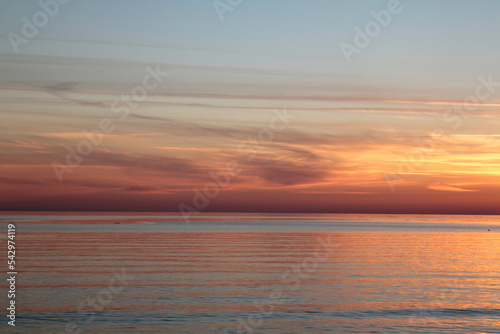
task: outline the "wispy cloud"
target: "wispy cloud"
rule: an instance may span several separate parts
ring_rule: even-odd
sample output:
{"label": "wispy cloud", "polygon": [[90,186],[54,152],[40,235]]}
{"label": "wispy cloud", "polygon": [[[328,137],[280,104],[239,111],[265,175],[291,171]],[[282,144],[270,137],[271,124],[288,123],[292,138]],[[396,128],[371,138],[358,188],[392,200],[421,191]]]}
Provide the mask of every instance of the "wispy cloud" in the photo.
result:
{"label": "wispy cloud", "polygon": [[428,189],[436,190],[439,191],[458,192],[474,192],[479,190],[471,189],[467,189],[452,185],[439,183],[434,183],[429,185],[428,184]]}

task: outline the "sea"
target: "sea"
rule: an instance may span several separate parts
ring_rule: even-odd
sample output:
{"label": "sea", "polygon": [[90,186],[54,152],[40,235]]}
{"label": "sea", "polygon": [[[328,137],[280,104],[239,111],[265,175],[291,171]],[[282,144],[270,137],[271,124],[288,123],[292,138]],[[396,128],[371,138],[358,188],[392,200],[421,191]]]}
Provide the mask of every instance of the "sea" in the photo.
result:
{"label": "sea", "polygon": [[[500,333],[500,216],[327,214],[209,213],[184,217],[178,213],[42,212],[3,212],[0,216],[5,278],[0,288],[4,316],[0,321],[0,333],[168,333],[183,334],[266,333],[270,334],[319,333]],[[8,258],[9,243],[16,256]],[[10,293],[14,276],[15,297]],[[8,263],[13,257],[16,264],[9,269]],[[12,299],[15,303],[14,319],[12,323]]]}

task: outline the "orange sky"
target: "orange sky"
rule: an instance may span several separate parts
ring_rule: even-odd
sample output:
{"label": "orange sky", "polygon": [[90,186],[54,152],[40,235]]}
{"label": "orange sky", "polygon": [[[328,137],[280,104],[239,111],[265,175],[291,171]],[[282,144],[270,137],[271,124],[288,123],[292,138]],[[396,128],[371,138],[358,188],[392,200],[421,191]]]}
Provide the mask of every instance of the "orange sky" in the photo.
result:
{"label": "orange sky", "polygon": [[[112,110],[113,101],[119,94],[96,92],[85,86],[55,91],[48,87],[28,87],[17,84],[3,84],[0,88],[3,118],[0,147],[3,191],[0,200],[2,210],[114,210],[177,211],[181,202],[197,211],[338,212],[500,213],[497,192],[500,181],[500,159],[497,109],[499,104],[492,99],[467,116],[454,110],[447,119],[443,116],[462,102],[453,100],[407,99],[381,92],[369,97],[310,96],[306,87],[302,95],[274,96],[264,91],[260,96],[168,93],[168,76],[163,86],[152,92],[123,118]],[[196,188],[202,192],[208,183],[213,191],[195,206]],[[101,134],[100,121],[107,117],[114,131]],[[213,186],[213,173],[224,175],[216,190]],[[93,64],[87,72],[104,71],[103,64]],[[227,163],[237,164],[238,173],[228,174]],[[30,64],[34,71],[46,71],[44,64]],[[71,149],[75,152],[70,160],[66,160]],[[137,69],[134,76],[141,79],[141,71]],[[84,156],[89,147],[93,150]],[[77,164],[70,168],[68,162]]]}

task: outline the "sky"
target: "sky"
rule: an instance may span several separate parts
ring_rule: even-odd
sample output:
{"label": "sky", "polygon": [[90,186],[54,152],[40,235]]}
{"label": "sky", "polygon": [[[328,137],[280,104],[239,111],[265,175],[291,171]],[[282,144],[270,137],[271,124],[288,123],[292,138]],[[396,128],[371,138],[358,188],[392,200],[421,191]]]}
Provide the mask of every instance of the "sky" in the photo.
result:
{"label": "sky", "polygon": [[148,1],[114,0],[97,2],[60,0],[28,1],[0,2],[0,211],[180,211],[184,214],[225,211],[258,212],[327,212],[500,214],[500,44],[495,41],[500,29],[500,1],[432,0],[351,1],[261,0]]}

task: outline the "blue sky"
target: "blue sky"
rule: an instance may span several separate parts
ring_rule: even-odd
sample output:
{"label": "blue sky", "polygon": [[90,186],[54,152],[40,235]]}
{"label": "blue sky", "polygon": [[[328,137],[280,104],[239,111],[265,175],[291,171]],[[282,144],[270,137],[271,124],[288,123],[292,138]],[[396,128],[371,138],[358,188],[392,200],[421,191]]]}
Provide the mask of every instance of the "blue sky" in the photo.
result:
{"label": "blue sky", "polygon": [[[224,22],[220,21],[210,1],[115,1],[99,2],[72,1],[61,7],[61,12],[50,21],[29,44],[21,46],[21,54],[49,55],[128,60],[180,64],[294,71],[331,74],[351,80],[377,80],[395,86],[406,85],[397,78],[401,74],[421,85],[448,85],[450,79],[455,86],[458,80],[467,80],[472,76],[496,66],[500,45],[492,39],[500,24],[497,15],[500,4],[494,1],[483,1],[479,4],[473,1],[400,1],[404,11],[393,17],[390,25],[360,54],[353,57],[355,63],[348,67],[338,45],[342,42],[352,42],[355,26],[362,27],[371,20],[370,10],[378,11],[387,8],[387,1],[244,1],[231,12],[226,12]],[[40,9],[36,1],[17,1],[1,3],[0,29],[2,40],[0,53],[14,52],[5,38],[8,32],[20,32],[22,15],[28,17]]]}

